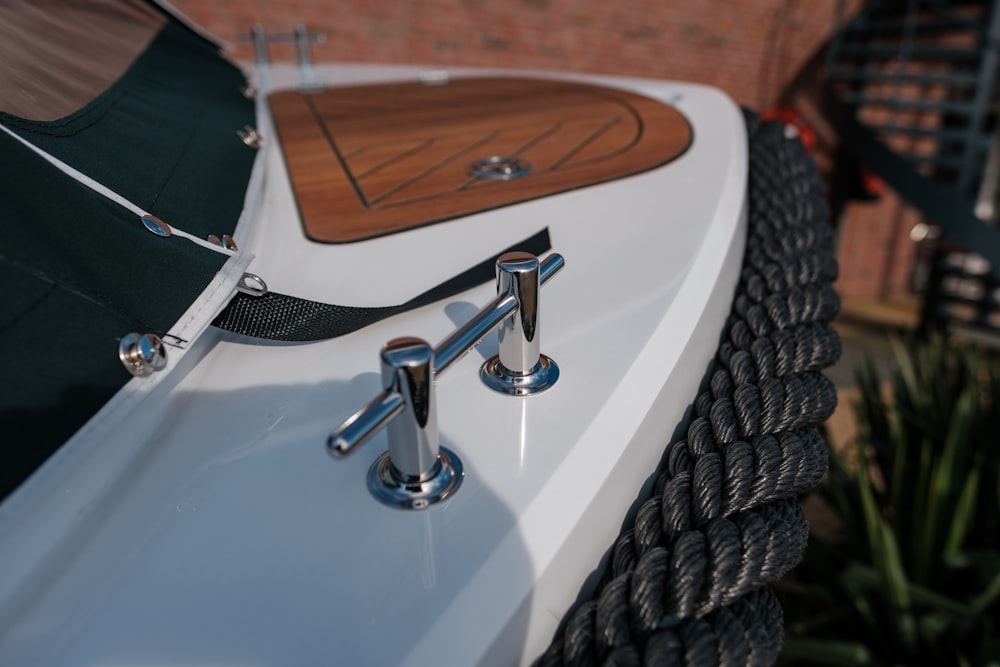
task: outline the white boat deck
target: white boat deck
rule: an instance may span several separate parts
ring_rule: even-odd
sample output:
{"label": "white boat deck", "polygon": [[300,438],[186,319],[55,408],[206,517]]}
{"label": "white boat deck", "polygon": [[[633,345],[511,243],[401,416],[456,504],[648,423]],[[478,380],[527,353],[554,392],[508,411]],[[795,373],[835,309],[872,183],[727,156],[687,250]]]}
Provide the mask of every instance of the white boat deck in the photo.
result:
{"label": "white boat deck", "polygon": [[[708,365],[729,308],[742,257],[747,154],[743,116],[721,92],[690,84],[582,78],[633,90],[675,105],[693,125],[694,144],[680,159],[662,168],[627,178],[357,244],[322,246],[304,238],[270,124],[261,122],[267,171],[264,200],[254,227],[236,230],[241,253],[254,255],[248,267],[275,291],[324,302],[369,306],[398,304],[545,227],[567,267],[541,291],[542,351],[558,362],[562,379],[550,391],[524,400],[493,394],[480,383],[477,369],[498,345],[492,335],[437,382],[441,443],[458,454],[465,465],[465,482],[454,497],[424,512],[395,511],[376,502],[365,489],[366,469],[387,446],[384,432],[347,460],[331,460],[324,447],[329,432],[379,391],[378,350],[390,338],[407,335],[438,343],[495,295],[489,284],[343,337],[313,344],[264,344],[210,329],[186,351],[183,361],[126,415],[110,414],[73,440],[0,508],[0,665],[82,665],[505,664],[530,662],[546,647],[556,626],[614,537],[641,484],[653,472],[671,432],[682,420]],[[316,79],[343,84],[415,77],[417,69],[365,66],[317,67]],[[295,68],[272,67],[271,86],[295,85]]]}

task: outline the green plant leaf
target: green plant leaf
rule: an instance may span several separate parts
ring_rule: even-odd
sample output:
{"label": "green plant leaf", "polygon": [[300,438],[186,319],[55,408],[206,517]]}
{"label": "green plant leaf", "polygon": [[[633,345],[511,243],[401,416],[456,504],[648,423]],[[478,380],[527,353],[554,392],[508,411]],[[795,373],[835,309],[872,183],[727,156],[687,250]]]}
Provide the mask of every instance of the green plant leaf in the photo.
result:
{"label": "green plant leaf", "polygon": [[897,542],[891,528],[880,514],[867,470],[867,461],[860,447],[858,451],[857,476],[863,510],[875,567],[882,579],[884,597],[899,639],[908,652],[915,652],[917,645],[917,625],[912,613],[906,574],[901,561]]}
{"label": "green plant leaf", "polygon": [[829,448],[827,482],[823,487],[824,496],[839,515],[846,534],[845,539],[850,543],[856,545],[866,545],[863,519],[857,497],[855,474],[850,471],[842,456],[833,450]]}
{"label": "green plant leaf", "polygon": [[946,542],[941,556],[946,559],[955,554],[959,553],[972,526],[975,518],[979,491],[980,469],[972,465],[967,474],[966,481],[955,507]]}
{"label": "green plant leaf", "polygon": [[[961,507],[961,500],[970,482],[969,471],[973,457],[968,453],[969,443],[975,443],[976,429],[980,398],[978,388],[975,383],[970,383],[961,394],[957,401],[944,442],[944,447],[932,474],[928,491],[928,506],[925,551],[936,559],[958,550],[958,545],[951,551],[945,550],[951,533],[960,537],[967,533],[974,517],[974,510]],[[931,574],[932,563],[919,579],[926,582]],[[978,477],[973,477],[973,484],[978,485]]]}
{"label": "green plant leaf", "polygon": [[[867,648],[867,659],[885,664],[932,664],[1000,667],[1000,356],[991,359],[975,348],[934,336],[926,341],[891,340],[896,363],[888,395],[870,359],[856,369],[859,398],[855,406],[859,426],[853,461],[845,461],[831,450],[829,470],[819,491],[842,520],[842,537],[806,554],[803,583],[822,590],[798,589],[785,600],[804,607],[789,627],[791,639],[830,642],[849,647],[858,642]],[[837,654],[832,650],[800,660],[799,664],[852,664],[852,653]]]}
{"label": "green plant leaf", "polygon": [[781,662],[792,661],[814,665],[819,665],[833,667],[861,667],[875,664],[871,654],[867,647],[863,643],[852,641],[787,638],[784,643],[781,652]]}
{"label": "green plant leaf", "polygon": [[927,549],[931,528],[926,519],[931,501],[929,492],[930,480],[935,465],[934,444],[929,437],[921,437],[920,442],[920,450],[916,484],[910,491],[916,519],[911,534],[909,557],[911,569],[919,581],[926,582],[929,576],[930,565],[935,556]]}
{"label": "green plant leaf", "polygon": [[989,583],[981,593],[972,600],[972,616],[969,620],[967,625],[972,625],[978,622],[989,608],[996,603],[1000,596],[1000,573],[998,573]]}
{"label": "green plant leaf", "polygon": [[[911,581],[907,581],[908,592],[912,605],[940,608],[955,616],[970,617],[976,612],[972,605],[954,599]],[[873,567],[855,561],[845,571],[843,575],[845,581],[848,581],[860,588],[876,591],[882,583],[878,572]]]}
{"label": "green plant leaf", "polygon": [[889,340],[897,370],[902,379],[899,384],[906,386],[917,387],[921,384],[918,380],[917,369],[920,365],[914,365],[911,350],[898,336],[890,336]]}

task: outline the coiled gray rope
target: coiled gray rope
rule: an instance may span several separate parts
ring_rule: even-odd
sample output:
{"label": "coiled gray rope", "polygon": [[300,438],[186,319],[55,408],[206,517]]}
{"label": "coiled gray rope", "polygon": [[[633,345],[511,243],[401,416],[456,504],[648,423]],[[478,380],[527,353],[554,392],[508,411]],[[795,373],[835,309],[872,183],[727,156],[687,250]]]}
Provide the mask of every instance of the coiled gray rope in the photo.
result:
{"label": "coiled gray rope", "polygon": [[838,272],[832,252],[833,235],[818,173],[798,140],[785,138],[782,125],[748,119],[750,154],[748,237],[741,279],[713,368],[695,401],[685,437],[669,447],[664,468],[657,476],[651,497],[641,505],[630,528],[621,533],[612,550],[609,568],[595,594],[570,613],[538,665],[769,665],[776,659],[783,634],[782,611],[768,585],[800,562],[809,530],[796,496],[817,484],[826,470],[826,447],[813,428],[830,416],[837,402],[833,385],[819,373],[841,356],[841,340],[829,324],[839,310],[840,300],[831,285]]}

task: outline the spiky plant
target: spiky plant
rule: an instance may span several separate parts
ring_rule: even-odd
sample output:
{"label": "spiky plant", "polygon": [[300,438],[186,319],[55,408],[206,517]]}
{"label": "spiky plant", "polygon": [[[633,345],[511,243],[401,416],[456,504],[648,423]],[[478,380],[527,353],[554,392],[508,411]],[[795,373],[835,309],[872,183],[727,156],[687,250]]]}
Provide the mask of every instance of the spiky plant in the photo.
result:
{"label": "spiky plant", "polygon": [[803,563],[781,589],[785,599],[787,636],[780,663],[801,665],[936,665],[970,667],[1000,667],[1000,367],[996,354],[936,337],[924,342],[893,340],[895,366],[887,389],[882,386],[870,359],[856,370],[860,398],[854,407],[860,431],[849,457],[831,451],[829,472],[818,492],[834,513],[840,528],[835,539],[813,538]]}

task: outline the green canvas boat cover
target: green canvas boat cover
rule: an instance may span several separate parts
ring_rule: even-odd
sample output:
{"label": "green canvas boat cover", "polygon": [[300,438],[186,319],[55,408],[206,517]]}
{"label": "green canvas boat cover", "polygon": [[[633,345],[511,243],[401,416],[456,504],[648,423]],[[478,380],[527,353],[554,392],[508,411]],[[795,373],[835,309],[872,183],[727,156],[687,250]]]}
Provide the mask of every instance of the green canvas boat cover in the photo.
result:
{"label": "green canvas boat cover", "polygon": [[[179,237],[162,238],[147,231],[136,214],[71,177],[8,132],[0,131],[0,275],[3,286],[0,311],[0,428],[4,434],[0,458],[0,499],[12,492],[131,378],[118,357],[119,340],[130,332],[162,334],[169,331],[225,263],[227,256]],[[238,139],[237,130],[254,123],[254,103],[243,95],[244,74],[220,55],[217,47],[169,16],[150,43],[110,87],[80,109],[56,120],[36,121],[0,112],[0,125],[170,225],[198,237],[232,234],[243,207],[255,152]]]}

